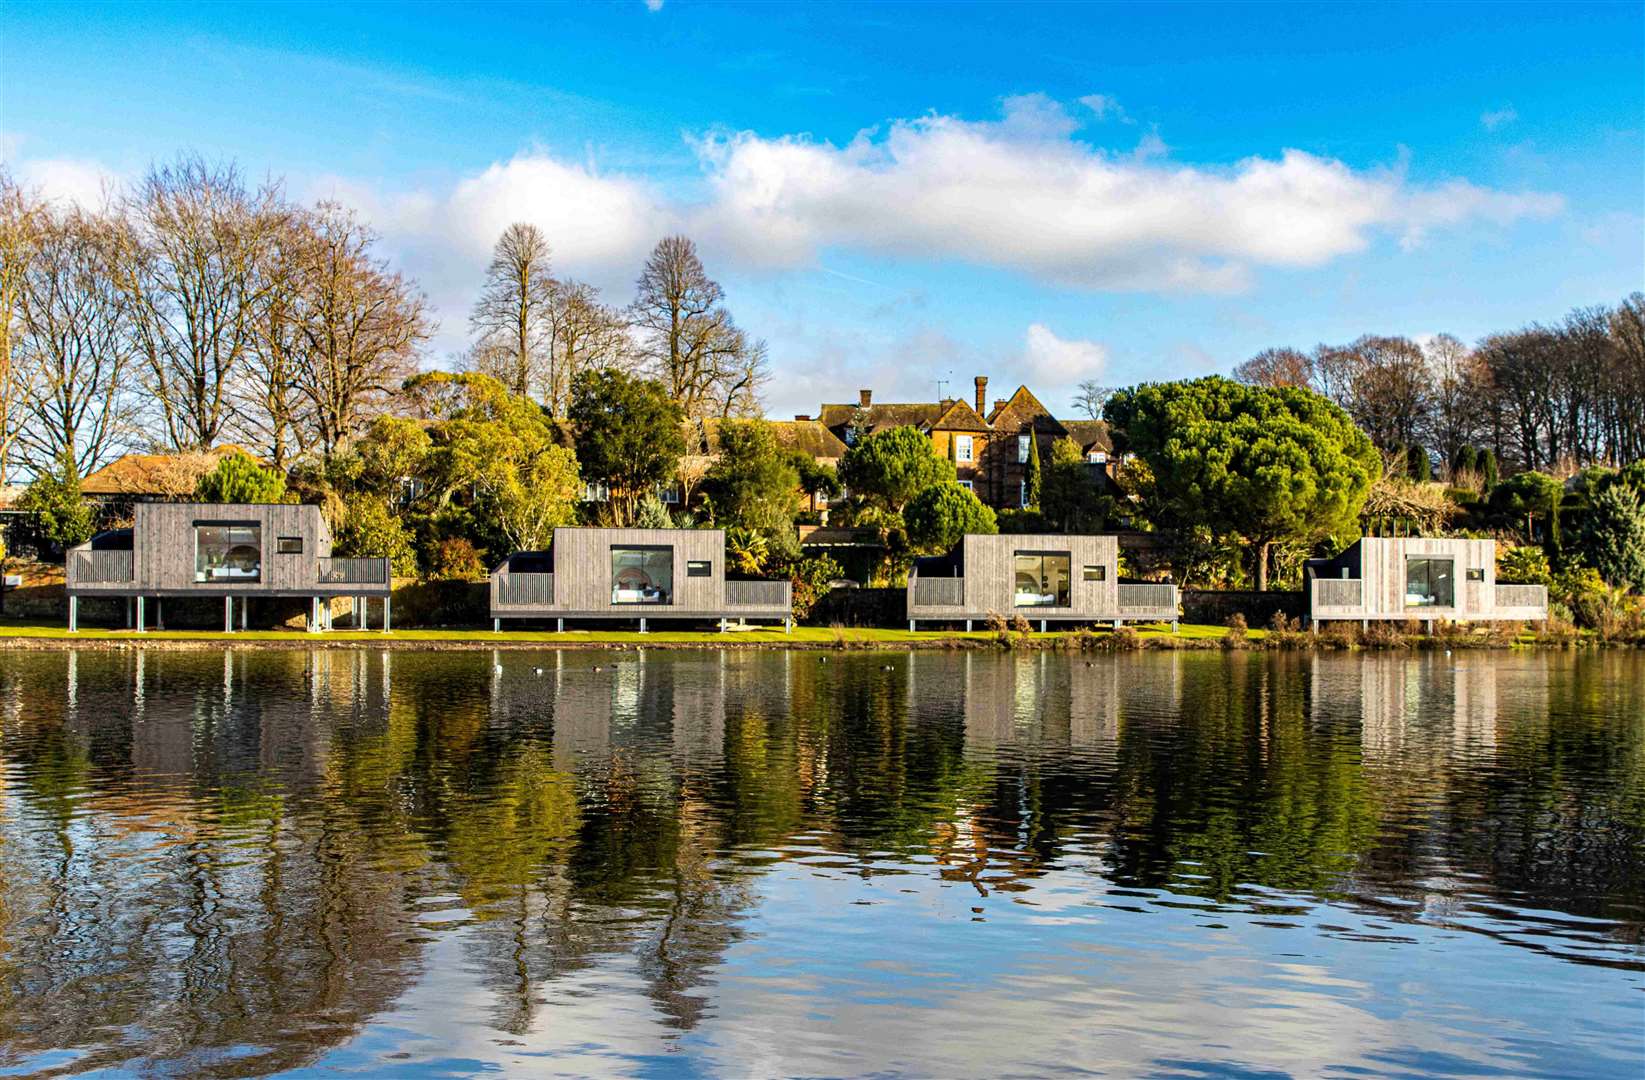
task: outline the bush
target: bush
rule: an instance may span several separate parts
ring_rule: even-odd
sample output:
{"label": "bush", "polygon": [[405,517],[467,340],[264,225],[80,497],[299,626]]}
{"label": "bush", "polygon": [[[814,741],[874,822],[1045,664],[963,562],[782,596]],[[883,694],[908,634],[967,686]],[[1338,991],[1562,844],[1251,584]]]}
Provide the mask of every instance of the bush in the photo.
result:
{"label": "bush", "polygon": [[236,452],[223,456],[212,471],[201,477],[196,486],[196,498],[203,502],[218,503],[279,503],[286,499],[287,487],[285,477],[276,470],[263,467],[247,454]]}
{"label": "bush", "polygon": [[1613,484],[1593,494],[1577,545],[1584,561],[1596,569],[1601,577],[1611,585],[1645,592],[1645,497],[1628,485]]}
{"label": "bush", "polygon": [[460,580],[473,581],[487,578],[488,573],[480,551],[467,538],[455,537],[441,540],[435,549],[431,562],[429,577],[435,580]]}
{"label": "bush", "polygon": [[1225,622],[1227,631],[1222,640],[1223,648],[1238,649],[1244,646],[1248,637],[1248,624],[1243,614],[1237,612],[1230,615]]}
{"label": "bush", "polygon": [[96,532],[96,511],[94,506],[83,498],[79,478],[69,470],[62,476],[43,471],[29,486],[17,502],[17,508],[34,514],[42,534],[55,544],[65,549],[84,543]]}
{"label": "bush", "polygon": [[791,563],[788,569],[788,575],[791,585],[791,599],[793,615],[797,621],[806,618],[821,599],[828,593],[831,582],[843,576],[843,569],[835,560],[827,556],[801,558]]}
{"label": "bush", "polygon": [[1531,584],[1552,585],[1552,575],[1548,560],[1542,548],[1533,545],[1502,548],[1497,555],[1496,579],[1499,584]]}
{"label": "bush", "polygon": [[336,554],[349,557],[377,557],[389,559],[392,573],[397,576],[411,576],[417,571],[412,534],[399,517],[391,512],[383,500],[374,496],[358,495],[345,502],[343,519],[337,531]]}
{"label": "bush", "polygon": [[1114,629],[1109,637],[1112,648],[1117,651],[1138,651],[1144,646],[1141,636],[1134,627],[1123,625]]}

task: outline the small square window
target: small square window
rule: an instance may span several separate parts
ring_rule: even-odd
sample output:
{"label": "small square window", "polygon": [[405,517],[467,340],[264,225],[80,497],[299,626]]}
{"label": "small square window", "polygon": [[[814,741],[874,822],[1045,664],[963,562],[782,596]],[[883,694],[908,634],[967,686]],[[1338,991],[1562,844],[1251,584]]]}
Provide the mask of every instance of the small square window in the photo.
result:
{"label": "small square window", "polygon": [[1470,581],[1481,582],[1485,580],[1484,568],[1471,568],[1466,571],[1466,580]]}
{"label": "small square window", "polygon": [[711,577],[711,562],[707,560],[687,560],[687,577],[694,578]]}
{"label": "small square window", "polygon": [[958,480],[957,482],[959,486],[969,491],[974,491],[974,481],[970,480]]}
{"label": "small square window", "polygon": [[956,436],[954,441],[955,457],[956,462],[963,463],[969,463],[973,461],[973,436]]}
{"label": "small square window", "polygon": [[277,554],[303,554],[303,541],[301,536],[282,536],[277,538]]}
{"label": "small square window", "polygon": [[1084,581],[1091,581],[1100,582],[1106,580],[1106,565],[1085,565],[1083,569],[1082,577]]}

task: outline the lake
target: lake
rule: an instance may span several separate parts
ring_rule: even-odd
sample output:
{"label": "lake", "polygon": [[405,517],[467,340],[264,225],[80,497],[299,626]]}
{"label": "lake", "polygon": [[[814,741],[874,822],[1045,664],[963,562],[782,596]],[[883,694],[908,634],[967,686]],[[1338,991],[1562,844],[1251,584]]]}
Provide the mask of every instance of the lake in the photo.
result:
{"label": "lake", "polygon": [[1618,1076],[1638,1079],[1645,1067],[1645,660],[1640,653],[1009,653],[239,651],[0,652],[0,1074],[244,1076],[283,1070],[328,1075],[729,1075]]}

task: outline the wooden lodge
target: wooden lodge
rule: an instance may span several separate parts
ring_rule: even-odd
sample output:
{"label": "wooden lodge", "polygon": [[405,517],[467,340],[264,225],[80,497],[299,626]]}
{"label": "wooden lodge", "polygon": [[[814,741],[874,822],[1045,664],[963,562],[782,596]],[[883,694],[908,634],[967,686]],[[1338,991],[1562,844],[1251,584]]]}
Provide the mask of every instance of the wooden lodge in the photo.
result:
{"label": "wooden lodge", "polygon": [[790,583],[785,580],[728,580],[724,530],[566,527],[555,529],[550,551],[513,553],[490,576],[490,610],[494,630],[501,632],[503,619],[553,619],[560,631],[567,620],[636,620],[643,633],[651,620],[720,620],[768,620],[792,627]]}
{"label": "wooden lodge", "polygon": [[293,504],[233,504],[144,502],[134,505],[135,527],[104,532],[67,552],[66,571],[70,631],[78,630],[78,600],[83,597],[125,597],[128,622],[140,631],[146,628],[146,601],[175,597],[223,598],[225,631],[234,629],[237,610],[241,629],[247,627],[249,602],[255,598],[309,597],[309,629],[329,629],[332,597],[348,597],[354,602],[355,626],[365,626],[370,598],[381,598],[383,630],[391,626],[390,572],[386,558],[333,558],[331,533],[318,506]]}
{"label": "wooden lodge", "polygon": [[1490,539],[1364,537],[1335,558],[1309,560],[1304,570],[1310,620],[1317,622],[1334,620],[1385,621],[1423,620],[1431,628],[1436,620],[1467,622],[1492,620],[1539,621],[1548,618],[1547,590],[1541,585],[1503,584],[1496,583],[1496,543]]}
{"label": "wooden lodge", "polygon": [[1174,583],[1123,583],[1118,580],[1118,544],[1115,536],[1042,534],[970,535],[944,556],[917,559],[908,579],[907,612],[910,631],[921,621],[964,622],[969,630],[973,622],[997,614],[1008,618],[1019,614],[1044,631],[1050,622],[1071,623],[1111,622],[1115,627],[1126,621],[1168,621],[1177,627],[1179,597]]}

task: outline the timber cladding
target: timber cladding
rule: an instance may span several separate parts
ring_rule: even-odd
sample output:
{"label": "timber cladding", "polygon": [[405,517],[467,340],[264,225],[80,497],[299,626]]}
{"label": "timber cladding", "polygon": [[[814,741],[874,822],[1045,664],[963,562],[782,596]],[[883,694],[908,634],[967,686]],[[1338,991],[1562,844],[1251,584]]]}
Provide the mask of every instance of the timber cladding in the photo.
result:
{"label": "timber cladding", "polygon": [[[725,608],[724,532],[720,530],[670,529],[561,528],[554,531],[553,550],[555,580],[553,609],[639,617],[648,616],[662,618],[696,614],[717,614]],[[666,549],[671,551],[673,602],[667,605],[612,603],[612,548]],[[709,561],[711,571],[707,576],[689,577],[686,566],[689,561]]]}
{"label": "timber cladding", "polygon": [[[914,602],[918,587],[911,579],[909,590],[909,616],[924,618],[961,617],[981,618],[993,611],[1008,616],[1017,612],[1031,619],[1084,619],[1113,618],[1120,613],[1118,586],[1118,539],[1110,535],[1008,534],[991,535],[967,534],[963,540],[963,583],[958,605]],[[1067,607],[1016,607],[1016,555],[1068,555],[1070,575],[1070,601]],[[1100,568],[1087,580],[1087,567]],[[938,582],[941,578],[923,579],[919,582]]]}
{"label": "timber cladding", "polygon": [[[1309,583],[1312,616],[1317,619],[1370,619],[1375,620],[1432,619],[1535,619],[1547,617],[1545,590],[1511,588],[1496,587],[1496,545],[1494,539],[1365,537],[1333,560],[1319,562],[1315,568],[1316,579]],[[1449,574],[1450,603],[1417,604],[1407,600],[1408,582],[1431,581],[1436,574]],[[1337,582],[1352,582],[1358,589],[1338,587]],[[1429,578],[1408,578],[1409,573],[1425,573]],[[1413,585],[1419,595],[1426,585]],[[1416,570],[1408,570],[1416,559]]]}
{"label": "timber cladding", "polygon": [[[221,593],[314,593],[317,587],[319,560],[331,556],[332,539],[318,506],[299,504],[138,503],[133,538],[133,590],[154,592],[189,591]],[[261,529],[261,567],[258,581],[217,580],[196,582],[196,525],[254,525]],[[281,553],[281,538],[301,538],[301,550]]]}

